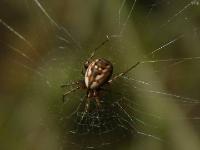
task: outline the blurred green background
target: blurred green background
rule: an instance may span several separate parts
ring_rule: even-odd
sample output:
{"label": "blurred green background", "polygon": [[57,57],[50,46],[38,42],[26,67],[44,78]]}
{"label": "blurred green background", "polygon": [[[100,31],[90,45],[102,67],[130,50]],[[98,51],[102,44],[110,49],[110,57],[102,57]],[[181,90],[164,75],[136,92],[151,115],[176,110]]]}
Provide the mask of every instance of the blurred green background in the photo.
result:
{"label": "blurred green background", "polygon": [[[65,92],[60,87],[63,83],[67,83],[82,78],[81,73],[82,64],[87,58],[95,47],[105,39],[107,35],[118,35],[123,28],[123,34],[119,37],[114,38],[97,52],[96,57],[103,57],[113,62],[114,68],[114,73],[123,71],[137,61],[170,59],[173,58],[179,58],[196,57],[200,56],[200,8],[198,1],[182,0],[152,0],[148,1],[142,0],[138,0],[135,5],[134,9],[129,17],[129,13],[134,2],[133,0],[122,1],[90,0],[83,1],[79,0],[62,0],[58,1],[48,0],[44,0],[40,1],[52,19],[56,20],[58,25],[66,28],[66,32],[57,28],[41,10],[33,0],[22,0],[18,1],[8,0],[0,0],[0,19],[27,39],[28,43],[18,37],[1,23],[0,26],[0,71],[0,150],[53,150],[68,149],[68,136],[64,133],[70,130],[65,125],[67,121],[64,116],[70,113],[76,108],[75,106],[86,92],[77,92],[69,96],[69,101],[66,105],[62,103],[62,94]],[[135,115],[142,120],[146,120],[147,126],[141,129],[146,133],[154,135],[163,139],[163,141],[159,141],[149,136],[139,136],[133,140],[129,139],[125,142],[111,145],[111,147],[103,147],[100,149],[146,149],[159,150],[163,149],[186,150],[198,150],[200,147],[200,113],[198,101],[193,100],[200,99],[200,95],[199,91],[200,85],[200,61],[194,58],[189,61],[185,61],[146,63],[142,64],[127,75],[132,78],[150,83],[151,84],[143,84],[129,80],[120,80],[120,82],[116,82],[116,92],[121,92],[139,105],[142,113],[135,112]],[[164,47],[161,51],[152,55],[148,55],[154,50],[158,49],[170,41],[173,43],[168,46]],[[169,93],[182,96],[180,97],[158,93],[163,91]],[[150,114],[156,114],[159,118],[150,117]],[[176,42],[172,42],[175,38],[182,36]],[[79,149],[75,146],[69,149]],[[181,97],[189,97],[190,99],[185,99]],[[139,124],[138,127],[143,126]]]}

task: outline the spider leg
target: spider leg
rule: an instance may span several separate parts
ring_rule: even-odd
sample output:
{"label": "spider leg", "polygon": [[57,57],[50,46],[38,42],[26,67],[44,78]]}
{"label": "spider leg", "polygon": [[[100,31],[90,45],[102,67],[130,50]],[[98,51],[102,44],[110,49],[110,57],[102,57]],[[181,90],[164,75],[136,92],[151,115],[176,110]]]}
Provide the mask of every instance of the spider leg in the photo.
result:
{"label": "spider leg", "polygon": [[97,106],[97,111],[100,111],[102,107],[100,106],[102,106],[100,102],[100,97],[95,97],[96,102]]}
{"label": "spider leg", "polygon": [[67,84],[65,84],[61,85],[61,88],[68,87],[70,86],[79,84],[79,81],[74,81],[74,82]]}
{"label": "spider leg", "polygon": [[95,98],[97,105],[98,109],[101,105],[100,102],[100,98],[99,97],[95,97]]}
{"label": "spider leg", "polygon": [[82,87],[80,86],[76,86],[78,87],[74,88],[67,92],[63,94],[63,103],[65,100],[65,96],[66,96],[72,92],[74,92]]}
{"label": "spider leg", "polygon": [[98,110],[101,106],[100,101],[100,97],[98,92],[95,90],[94,91],[94,95],[97,106]]}
{"label": "spider leg", "polygon": [[63,88],[71,86],[76,85],[80,86],[80,88],[85,89],[86,88],[85,83],[85,81],[83,80],[78,80],[80,81],[75,81],[68,84],[65,84],[61,85],[61,88]]}
{"label": "spider leg", "polygon": [[105,40],[96,47],[93,51],[88,59],[87,58],[88,61],[92,59],[94,56],[97,50],[100,49],[104,44],[105,46],[105,42],[106,43],[110,40],[110,36],[107,35]]}
{"label": "spider leg", "polygon": [[90,105],[90,101],[88,97],[87,97],[85,105],[85,108],[82,116],[81,117],[81,122],[83,120],[85,116],[88,112]]}
{"label": "spider leg", "polygon": [[85,108],[86,109],[83,111],[87,113],[89,109],[90,105],[90,101],[87,97],[86,105],[85,103]]}
{"label": "spider leg", "polygon": [[130,68],[123,72],[118,74],[119,75],[114,76],[113,78],[108,81],[109,84],[113,82],[115,80],[122,76],[123,76],[136,67],[141,63],[139,62],[137,62],[137,63],[130,67]]}

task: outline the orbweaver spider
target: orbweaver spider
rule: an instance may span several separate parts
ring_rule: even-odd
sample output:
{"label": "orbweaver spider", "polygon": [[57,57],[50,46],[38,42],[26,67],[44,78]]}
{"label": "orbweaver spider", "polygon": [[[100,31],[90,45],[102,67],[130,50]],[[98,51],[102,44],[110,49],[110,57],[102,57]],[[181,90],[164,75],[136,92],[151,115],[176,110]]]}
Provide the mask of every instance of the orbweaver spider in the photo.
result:
{"label": "orbweaver spider", "polygon": [[96,101],[97,106],[100,107],[100,100],[99,93],[102,89],[103,86],[106,85],[110,84],[115,80],[124,75],[141,63],[139,62],[138,62],[129,68],[125,71],[113,77],[112,76],[113,70],[113,66],[111,62],[103,58],[93,59],[94,56],[96,51],[100,48],[107,42],[111,39],[109,38],[111,37],[107,36],[106,40],[101,43],[100,45],[95,48],[91,55],[84,64],[85,74],[82,68],[82,73],[84,76],[84,80],[80,80],[78,81],[70,83],[72,84],[67,84],[60,86],[63,87],[64,87],[72,85],[78,85],[75,88],[63,94],[63,102],[65,97],[66,96],[72,92],[73,92],[79,89],[86,89],[87,91],[87,96],[86,94],[87,99],[85,107],[85,111],[87,114],[89,107],[90,103],[90,99],[94,98]]}

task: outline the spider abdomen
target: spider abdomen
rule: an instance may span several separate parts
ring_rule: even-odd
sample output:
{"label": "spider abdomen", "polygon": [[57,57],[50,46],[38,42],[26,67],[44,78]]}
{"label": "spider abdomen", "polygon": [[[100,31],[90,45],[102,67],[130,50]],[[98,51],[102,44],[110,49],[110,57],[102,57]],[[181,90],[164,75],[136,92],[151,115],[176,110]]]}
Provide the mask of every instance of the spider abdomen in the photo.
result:
{"label": "spider abdomen", "polygon": [[102,59],[96,59],[90,63],[87,69],[86,68],[85,79],[85,84],[88,89],[97,89],[108,81],[112,75],[113,69],[112,63],[107,60],[100,58]]}

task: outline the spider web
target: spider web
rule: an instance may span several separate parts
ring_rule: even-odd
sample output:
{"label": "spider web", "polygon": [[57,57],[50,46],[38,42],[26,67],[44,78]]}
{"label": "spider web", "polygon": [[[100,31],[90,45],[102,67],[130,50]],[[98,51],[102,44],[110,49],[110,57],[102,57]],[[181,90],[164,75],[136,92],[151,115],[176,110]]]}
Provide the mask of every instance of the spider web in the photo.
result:
{"label": "spider web", "polygon": [[[2,128],[3,135],[12,135],[11,139],[2,139],[1,149],[14,149],[5,141],[7,140],[20,149],[108,149],[112,148],[121,149],[142,149],[156,146],[160,149],[177,149],[199,149],[199,110],[199,94],[198,89],[199,75],[196,70],[199,69],[199,22],[198,24],[199,1],[195,0],[173,1],[151,1],[147,2],[140,0],[131,1],[126,0],[115,2],[96,1],[84,2],[62,1],[63,6],[57,2],[33,0],[18,2],[1,1],[2,5],[10,9],[2,11],[0,18],[2,31],[1,46],[3,50],[1,56],[3,61],[2,74],[2,99],[8,100],[3,106],[10,109],[3,111]],[[95,100],[91,100],[89,113],[84,113],[85,101],[85,90],[70,94],[65,103],[61,103],[61,95],[65,92],[59,89],[60,85],[84,78],[81,74],[81,66],[96,46],[105,39],[106,35],[111,35],[111,41],[97,51],[96,56],[108,59],[114,64],[114,74],[125,70],[137,61],[142,63],[127,75],[122,77],[102,92],[101,109],[97,109]],[[19,21],[12,22],[15,12]],[[8,91],[12,92],[14,96],[9,96]],[[73,8],[81,8],[74,12]],[[19,139],[18,144],[13,141]],[[15,123],[15,128],[10,124]],[[64,12],[68,15],[63,17]],[[13,11],[15,7],[17,12]],[[189,143],[188,139],[192,139]]]}

